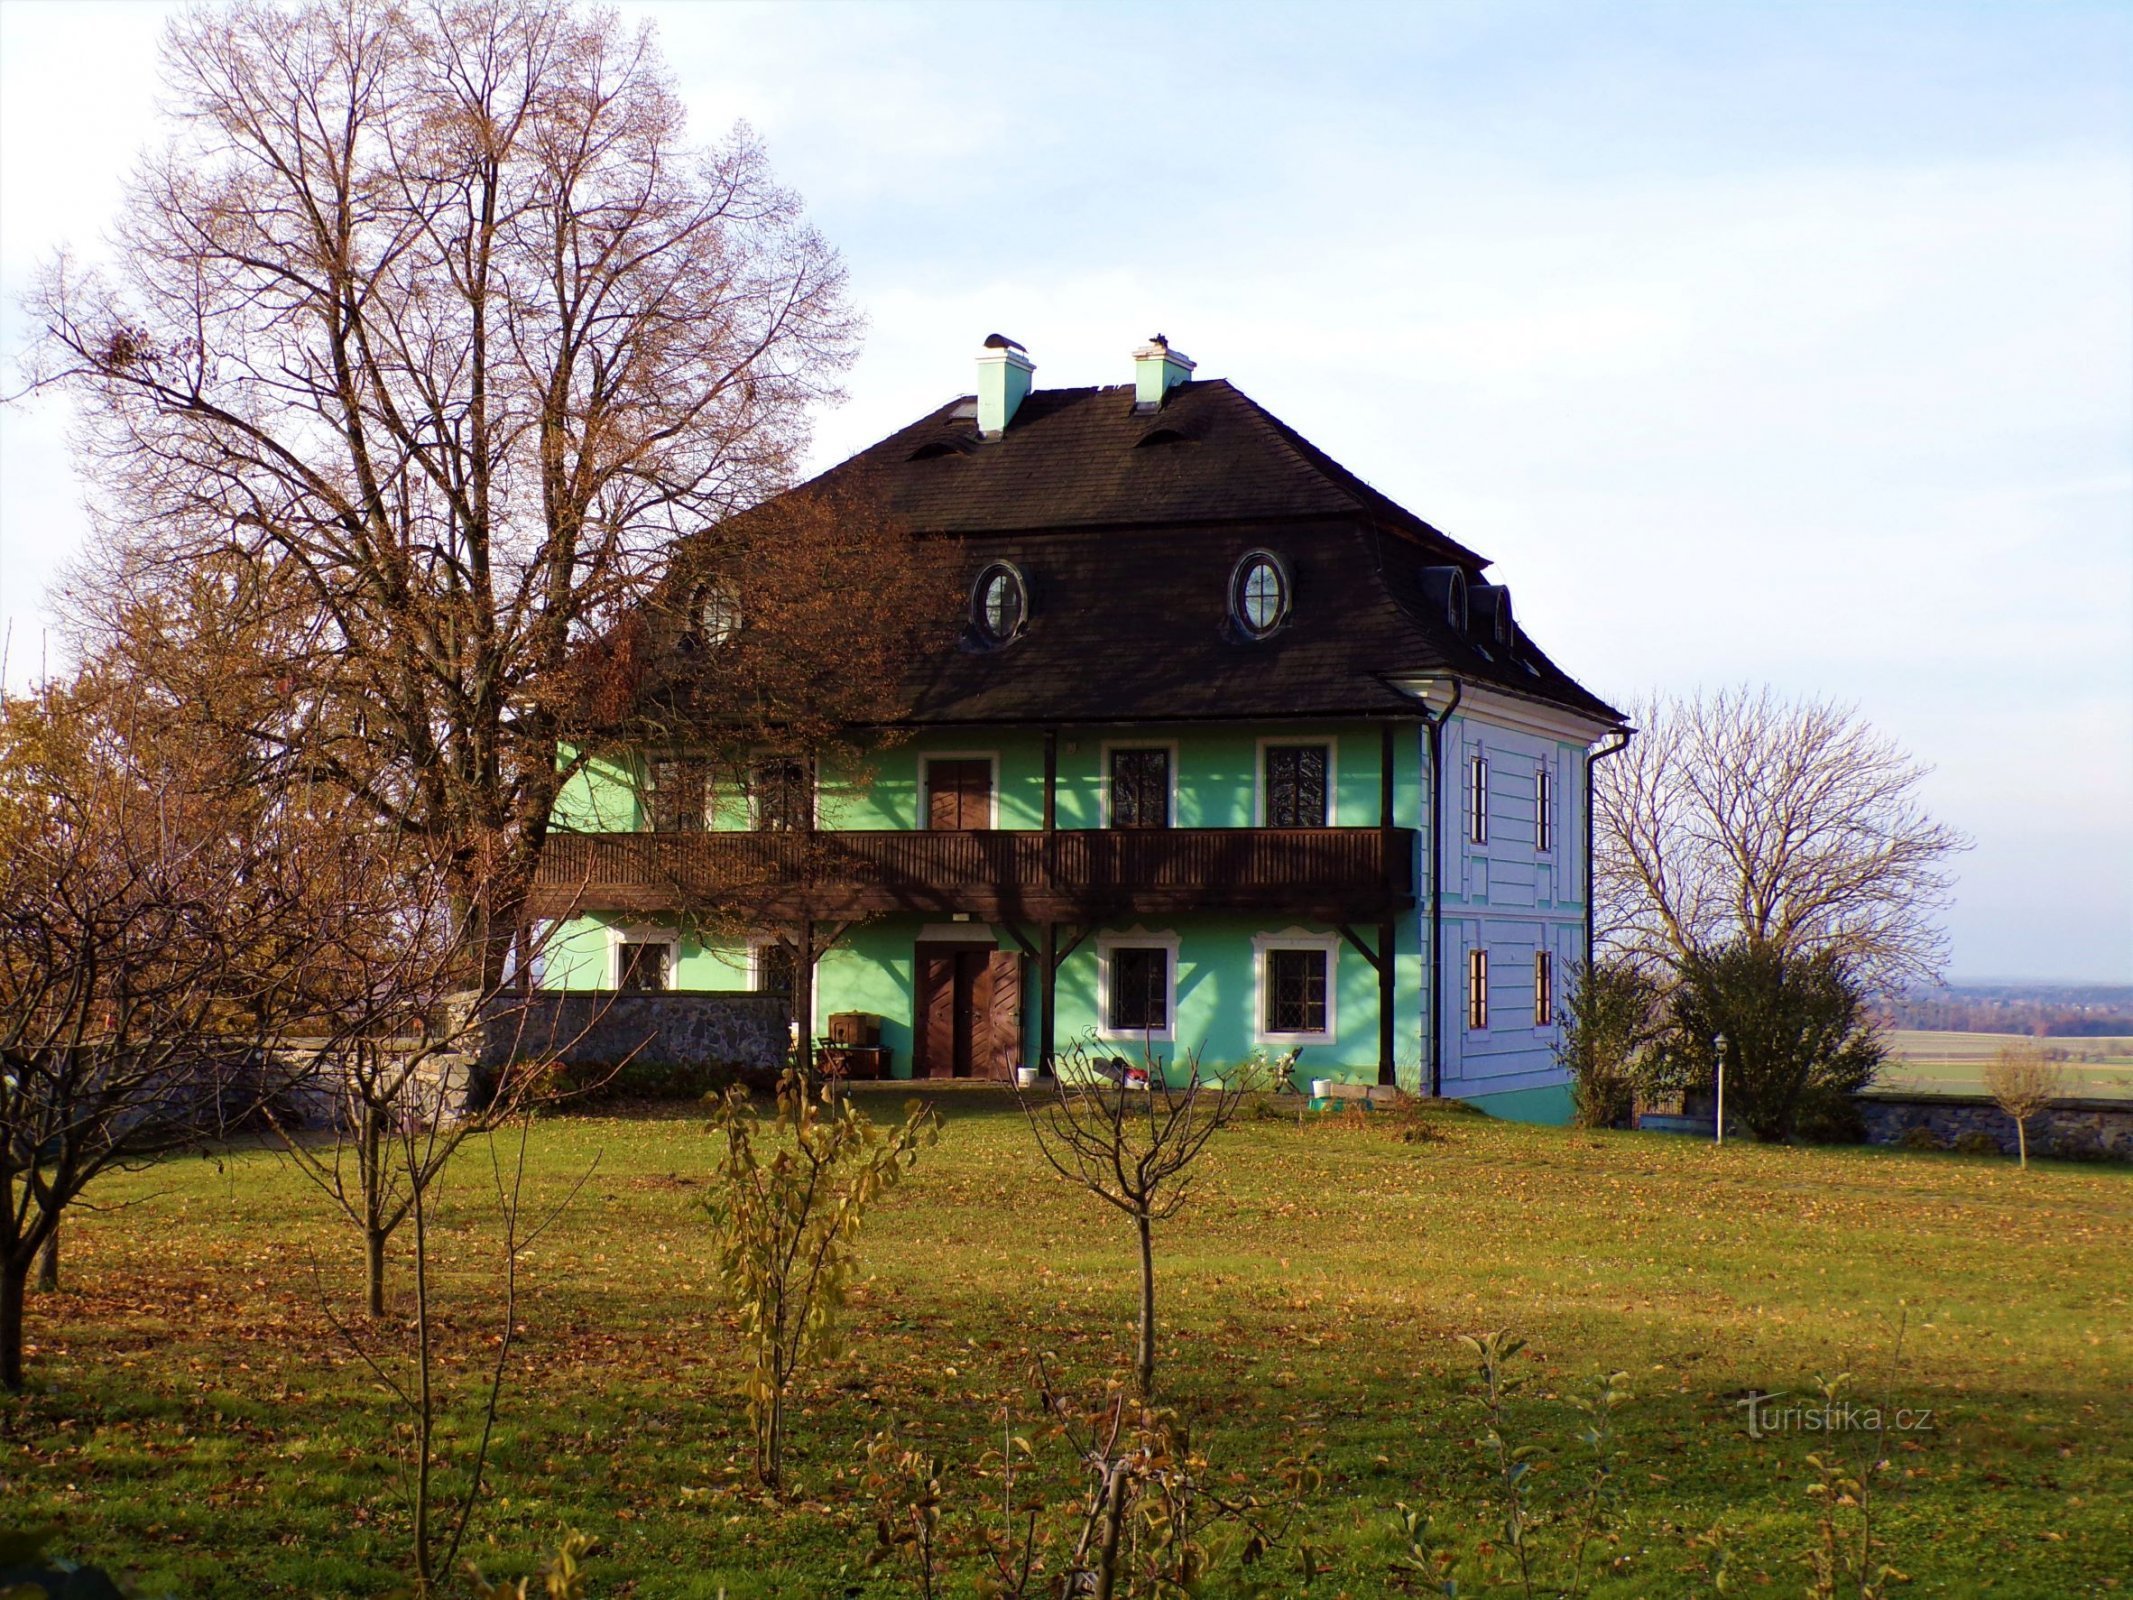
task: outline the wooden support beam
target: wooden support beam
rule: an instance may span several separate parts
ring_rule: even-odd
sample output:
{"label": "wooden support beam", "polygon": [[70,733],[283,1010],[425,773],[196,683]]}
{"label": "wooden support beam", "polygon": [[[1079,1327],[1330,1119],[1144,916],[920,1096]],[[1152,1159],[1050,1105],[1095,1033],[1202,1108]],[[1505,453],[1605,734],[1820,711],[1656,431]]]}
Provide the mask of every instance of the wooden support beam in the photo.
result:
{"label": "wooden support beam", "polygon": [[1395,1027],[1397,965],[1396,960],[1396,924],[1389,919],[1379,925],[1377,970],[1378,976],[1379,1067],[1378,1081],[1381,1086],[1393,1086],[1396,1082],[1395,1057],[1396,1044]]}
{"label": "wooden support beam", "polygon": [[[1373,970],[1379,972],[1382,978],[1384,967],[1380,952],[1364,942],[1352,926],[1344,922],[1336,922],[1334,925],[1345,941],[1363,957]],[[1380,937],[1382,942],[1385,925],[1380,924]]]}
{"label": "wooden support beam", "polygon": [[1046,1076],[1053,1075],[1056,1032],[1056,980],[1059,958],[1057,947],[1057,924],[1047,920],[1042,927],[1042,953],[1039,963],[1040,997],[1039,1066]]}

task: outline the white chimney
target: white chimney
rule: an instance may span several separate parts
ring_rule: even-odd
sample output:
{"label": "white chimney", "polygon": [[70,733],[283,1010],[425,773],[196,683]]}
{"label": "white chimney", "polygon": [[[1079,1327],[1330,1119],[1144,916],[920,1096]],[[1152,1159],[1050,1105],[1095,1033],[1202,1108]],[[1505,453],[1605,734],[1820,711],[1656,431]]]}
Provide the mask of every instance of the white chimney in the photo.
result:
{"label": "white chimney", "polygon": [[1135,390],[1135,408],[1144,412],[1159,409],[1169,388],[1189,380],[1196,364],[1184,355],[1171,349],[1165,336],[1159,333],[1134,352]]}
{"label": "white chimney", "polygon": [[981,436],[995,439],[1003,433],[1032,386],[1034,364],[1021,344],[997,332],[986,337],[978,359],[977,396],[977,418]]}

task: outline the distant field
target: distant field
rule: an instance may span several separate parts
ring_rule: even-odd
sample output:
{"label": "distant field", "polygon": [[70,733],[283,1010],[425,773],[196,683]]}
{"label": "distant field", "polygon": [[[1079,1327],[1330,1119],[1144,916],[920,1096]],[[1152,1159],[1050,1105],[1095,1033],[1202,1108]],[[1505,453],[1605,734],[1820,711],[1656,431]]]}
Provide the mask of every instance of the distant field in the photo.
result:
{"label": "distant field", "polygon": [[[2002,1046],[2025,1036],[1998,1033],[1897,1030],[1890,1033],[1891,1054],[1878,1087],[1901,1087],[1953,1094],[1981,1092],[1984,1066]],[[2040,1041],[2061,1055],[2072,1093],[2088,1097],[2133,1098],[2133,1037],[2059,1037]]]}

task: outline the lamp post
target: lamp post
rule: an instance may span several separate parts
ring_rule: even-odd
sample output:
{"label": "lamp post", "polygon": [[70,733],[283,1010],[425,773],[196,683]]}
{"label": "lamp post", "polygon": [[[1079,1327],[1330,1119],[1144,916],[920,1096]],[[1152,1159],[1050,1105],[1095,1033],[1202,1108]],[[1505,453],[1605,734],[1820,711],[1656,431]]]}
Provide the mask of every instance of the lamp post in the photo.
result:
{"label": "lamp post", "polygon": [[1722,1147],[1724,1140],[1725,1056],[1726,1036],[1721,1032],[1714,1036],[1714,1048],[1716,1055],[1716,1112],[1715,1121],[1716,1143]]}

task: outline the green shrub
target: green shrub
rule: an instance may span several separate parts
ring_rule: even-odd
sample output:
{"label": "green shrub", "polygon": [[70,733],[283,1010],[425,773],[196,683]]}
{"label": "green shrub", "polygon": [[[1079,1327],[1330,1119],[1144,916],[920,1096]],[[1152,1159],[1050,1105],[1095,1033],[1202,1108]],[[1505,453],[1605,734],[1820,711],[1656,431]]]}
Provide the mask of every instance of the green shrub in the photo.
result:
{"label": "green shrub", "polygon": [[1953,1149],[1959,1153],[1976,1156],[1997,1156],[2001,1154],[1999,1143],[1990,1135],[1978,1129],[1960,1134],[1953,1142]]}
{"label": "green shrub", "polygon": [[1899,1148],[1912,1151],[1942,1152],[1948,1148],[1941,1138],[1929,1128],[1922,1126],[1914,1126],[1906,1131],[1897,1142]]}
{"label": "green shrub", "polygon": [[1588,1128],[1629,1126],[1648,1056],[1663,1030],[1665,1019],[1659,984],[1649,973],[1617,959],[1579,968],[1564,1004],[1564,1030],[1556,1056],[1571,1078],[1575,1125]]}
{"label": "green shrub", "polygon": [[700,1100],[718,1096],[743,1079],[740,1070],[723,1063],[691,1063],[635,1060],[621,1064],[605,1063],[560,1064],[553,1069],[552,1089],[561,1109],[598,1106],[633,1100]]}

